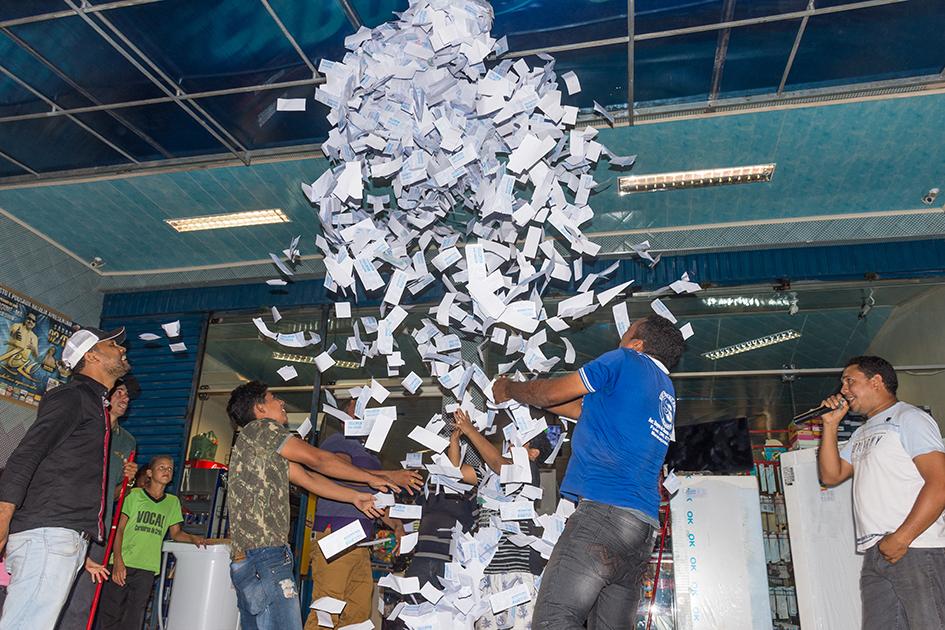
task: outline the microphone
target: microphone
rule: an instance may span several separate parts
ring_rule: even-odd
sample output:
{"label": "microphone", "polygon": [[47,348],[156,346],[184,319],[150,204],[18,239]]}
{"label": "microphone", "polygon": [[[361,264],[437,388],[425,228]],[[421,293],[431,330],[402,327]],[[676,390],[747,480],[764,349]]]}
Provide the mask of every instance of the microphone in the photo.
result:
{"label": "microphone", "polygon": [[[819,417],[829,412],[834,410],[834,409],[823,404],[822,406],[808,410],[793,417],[793,423],[802,423]],[[843,406],[846,406],[846,402],[844,398]]]}
{"label": "microphone", "polygon": [[793,421],[795,423],[802,423],[819,417],[832,410],[830,407],[824,406],[819,406],[821,407],[811,409],[794,416]]}

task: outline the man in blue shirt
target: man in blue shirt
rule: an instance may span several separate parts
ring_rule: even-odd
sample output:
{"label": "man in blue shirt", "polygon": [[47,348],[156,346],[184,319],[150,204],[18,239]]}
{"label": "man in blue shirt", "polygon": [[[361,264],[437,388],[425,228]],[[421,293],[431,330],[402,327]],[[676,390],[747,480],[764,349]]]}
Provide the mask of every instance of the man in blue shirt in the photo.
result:
{"label": "man in blue shirt", "polygon": [[532,623],[535,630],[579,629],[585,626],[601,628],[632,628],[639,600],[640,583],[658,528],[659,474],[674,427],[675,393],[668,375],[685,350],[682,336],[672,323],[657,314],[635,321],[622,337],[618,348],[603,355],[567,376],[519,383],[501,377],[492,388],[497,403],[511,399],[578,420],[571,442],[572,453],[562,487],[562,494],[579,502],[551,556],[543,576]]}

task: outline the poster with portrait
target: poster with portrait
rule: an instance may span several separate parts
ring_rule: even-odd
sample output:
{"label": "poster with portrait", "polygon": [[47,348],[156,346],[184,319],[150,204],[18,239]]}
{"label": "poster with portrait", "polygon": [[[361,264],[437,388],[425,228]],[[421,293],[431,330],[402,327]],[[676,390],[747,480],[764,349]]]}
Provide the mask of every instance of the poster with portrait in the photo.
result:
{"label": "poster with portrait", "polygon": [[26,296],[0,285],[0,396],[22,404],[36,406],[44,393],[62,383],[69,377],[70,373],[58,365],[66,341],[76,325],[63,315],[31,300]]}

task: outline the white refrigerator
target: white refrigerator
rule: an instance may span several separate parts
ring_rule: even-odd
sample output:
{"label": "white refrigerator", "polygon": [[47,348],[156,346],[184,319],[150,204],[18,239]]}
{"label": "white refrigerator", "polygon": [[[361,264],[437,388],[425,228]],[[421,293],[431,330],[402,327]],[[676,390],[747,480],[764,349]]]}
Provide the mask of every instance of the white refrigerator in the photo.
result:
{"label": "white refrigerator", "polygon": [[681,487],[671,500],[672,538],[678,630],[771,630],[772,624],[757,479],[752,476],[686,476],[680,478]]}
{"label": "white refrigerator", "polygon": [[858,630],[861,626],[861,603],[859,589],[859,578],[863,557],[855,553],[855,538],[852,508],[852,484],[850,480],[832,488],[822,488],[819,482],[815,447],[785,453],[780,456],[785,500],[801,627],[805,630]]}

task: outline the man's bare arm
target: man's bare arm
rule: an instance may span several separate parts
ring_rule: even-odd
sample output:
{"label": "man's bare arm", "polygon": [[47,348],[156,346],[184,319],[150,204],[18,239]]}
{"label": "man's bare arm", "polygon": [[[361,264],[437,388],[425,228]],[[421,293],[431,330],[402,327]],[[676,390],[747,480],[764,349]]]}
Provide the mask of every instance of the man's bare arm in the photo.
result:
{"label": "man's bare arm", "polygon": [[580,417],[583,407],[583,396],[574,400],[558,405],[545,408],[546,411],[553,413],[557,415],[576,420]]}
{"label": "man's bare arm", "polygon": [[324,475],[338,479],[363,483],[380,490],[401,490],[397,485],[369,471],[346,462],[335,454],[315,447],[297,437],[290,437],[285,443],[279,453],[283,457],[291,462],[302,464]]}
{"label": "man's bare arm", "polygon": [[545,409],[568,403],[589,393],[578,372],[574,372],[565,376],[548,379],[540,379],[524,382],[515,382],[503,377],[496,380],[493,386],[493,394],[496,402],[504,402],[510,399],[533,406]]}
{"label": "man's bare arm", "polygon": [[13,503],[5,502],[0,502],[0,553],[4,549],[6,544],[9,533],[9,528],[12,517],[15,511],[16,507]]}

